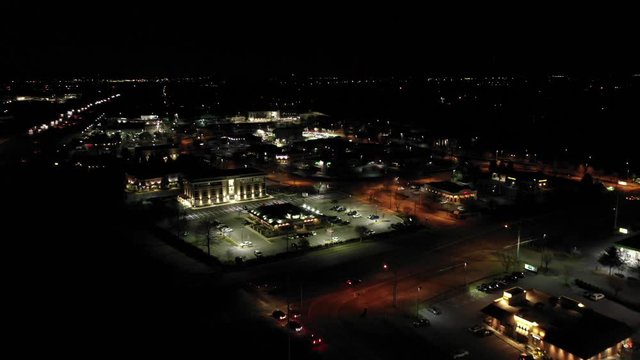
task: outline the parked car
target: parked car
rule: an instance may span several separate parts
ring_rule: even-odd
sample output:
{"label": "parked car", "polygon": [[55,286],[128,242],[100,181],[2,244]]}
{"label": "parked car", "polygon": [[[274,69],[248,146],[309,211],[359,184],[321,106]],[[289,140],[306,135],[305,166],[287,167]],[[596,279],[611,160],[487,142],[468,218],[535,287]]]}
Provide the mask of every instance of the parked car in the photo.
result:
{"label": "parked car", "polygon": [[351,286],[356,285],[361,283],[363,281],[360,279],[348,279],[344,282],[348,285]]}
{"label": "parked car", "polygon": [[377,220],[381,217],[380,216],[373,214],[371,215],[369,215],[368,218],[370,220]]}
{"label": "parked car", "polygon": [[287,315],[283,311],[279,310],[275,310],[272,314],[272,315],[275,319],[282,320],[286,319]]}
{"label": "parked car", "polygon": [[428,319],[422,318],[418,318],[413,321],[413,326],[417,328],[423,327],[430,326],[430,322]]}
{"label": "parked car", "polygon": [[468,350],[464,349],[456,349],[452,354],[452,358],[455,359],[464,358],[470,356],[470,352]]}
{"label": "parked car", "polygon": [[432,306],[427,308],[428,311],[435,315],[440,315],[442,313],[440,309],[434,306]]}
{"label": "parked car", "polygon": [[481,330],[485,329],[484,325],[476,324],[468,328],[469,331],[473,333],[474,333]]}
{"label": "parked car", "polygon": [[479,337],[485,337],[493,335],[493,333],[491,330],[487,329],[484,329],[474,332],[475,335]]}
{"label": "parked car", "polygon": [[605,298],[605,295],[601,293],[593,293],[588,297],[592,300],[597,301]]}
{"label": "parked car", "polygon": [[296,321],[289,321],[289,323],[288,325],[290,329],[295,331],[297,332],[301,331],[303,327],[302,324]]}
{"label": "parked car", "polygon": [[255,250],[254,253],[254,255],[257,257],[255,258],[259,258],[263,257],[263,253],[259,250]]}

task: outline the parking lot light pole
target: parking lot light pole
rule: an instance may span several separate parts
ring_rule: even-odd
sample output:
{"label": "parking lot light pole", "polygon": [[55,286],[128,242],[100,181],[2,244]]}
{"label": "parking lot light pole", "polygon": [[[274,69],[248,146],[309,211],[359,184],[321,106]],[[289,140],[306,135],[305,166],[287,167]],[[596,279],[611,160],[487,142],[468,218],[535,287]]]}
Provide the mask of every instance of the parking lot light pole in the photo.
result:
{"label": "parking lot light pole", "polygon": [[[397,306],[397,300],[396,302],[397,296],[397,271],[394,266],[394,268],[392,269],[394,277],[393,286],[393,290],[392,294],[393,298],[392,305],[394,308]],[[384,270],[388,270],[389,268],[390,267],[386,264],[383,264],[383,268]]]}
{"label": "parking lot light pole", "polygon": [[[516,261],[519,261],[519,257],[521,240],[521,236],[522,220],[518,221],[517,243],[516,244]],[[509,229],[509,224],[507,224],[503,226],[507,229]]]}
{"label": "parking lot light pole", "polygon": [[421,286],[419,286],[417,287],[416,296],[416,318],[420,317],[419,316],[419,294],[421,290]]}
{"label": "parking lot light pole", "polygon": [[467,287],[468,286],[467,279],[467,262],[464,262],[464,276],[465,288],[465,292]]}
{"label": "parking lot light pole", "polygon": [[517,246],[516,257],[516,261],[519,262],[520,245],[521,239],[521,232],[522,222],[519,222],[518,228],[517,239]]}

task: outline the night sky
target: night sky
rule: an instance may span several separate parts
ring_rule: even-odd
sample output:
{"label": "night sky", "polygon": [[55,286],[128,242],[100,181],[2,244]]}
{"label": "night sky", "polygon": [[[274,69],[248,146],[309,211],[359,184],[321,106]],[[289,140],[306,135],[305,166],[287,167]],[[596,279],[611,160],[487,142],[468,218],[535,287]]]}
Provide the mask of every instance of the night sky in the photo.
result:
{"label": "night sky", "polygon": [[315,75],[399,75],[488,73],[493,74],[532,74],[562,72],[595,74],[628,73],[640,72],[640,58],[634,48],[632,23],[619,16],[590,17],[573,13],[557,14],[556,9],[518,10],[509,15],[502,13],[487,14],[437,9],[319,9],[293,9],[217,8],[213,5],[166,9],[158,5],[88,7],[82,8],[1,5],[0,77],[13,79],[47,77],[90,76],[147,76],[216,75],[241,76],[280,75],[292,73]]}

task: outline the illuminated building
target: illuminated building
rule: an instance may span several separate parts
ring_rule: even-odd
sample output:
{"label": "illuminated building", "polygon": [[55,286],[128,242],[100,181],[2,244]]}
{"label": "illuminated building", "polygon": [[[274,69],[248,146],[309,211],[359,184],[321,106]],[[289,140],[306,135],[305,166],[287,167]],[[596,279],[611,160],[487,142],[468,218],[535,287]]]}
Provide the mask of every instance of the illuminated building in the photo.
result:
{"label": "illuminated building", "polygon": [[615,245],[619,250],[623,258],[627,264],[632,266],[636,265],[640,265],[640,233],[635,235],[627,238],[616,242]]}
{"label": "illuminated building", "polygon": [[280,111],[249,111],[247,117],[249,122],[267,122],[276,121],[280,119]]}
{"label": "illuminated building", "polygon": [[205,174],[186,174],[183,181],[184,187],[183,194],[179,197],[187,206],[198,207],[263,198],[268,196],[265,184],[265,174],[261,171],[249,168],[238,169],[212,170]]}
{"label": "illuminated building", "polygon": [[307,226],[314,226],[320,223],[319,215],[322,215],[319,210],[313,208],[307,205],[303,205],[302,208],[289,203],[268,205],[257,207],[249,212],[261,223],[272,231],[287,231],[295,229],[301,229]]}
{"label": "illuminated building", "polygon": [[460,203],[466,200],[477,199],[477,191],[466,185],[461,185],[448,181],[443,181],[439,182],[431,182],[424,185],[425,190],[433,194],[439,198],[454,203]]}
{"label": "illuminated building", "polygon": [[551,359],[564,360],[576,360],[583,359],[594,360],[605,359],[620,353],[632,344],[630,338],[634,330],[621,322],[594,311],[578,301],[565,297],[554,297],[534,289],[524,290],[518,286],[504,291],[503,296],[482,309],[486,323],[498,332],[525,345],[527,352],[536,356],[546,356]]}

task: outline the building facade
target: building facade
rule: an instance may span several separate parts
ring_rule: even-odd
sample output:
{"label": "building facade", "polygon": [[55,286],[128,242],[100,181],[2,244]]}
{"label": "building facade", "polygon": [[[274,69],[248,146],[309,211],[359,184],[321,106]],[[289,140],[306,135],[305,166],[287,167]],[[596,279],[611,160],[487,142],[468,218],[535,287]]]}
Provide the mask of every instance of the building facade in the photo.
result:
{"label": "building facade", "polygon": [[234,169],[218,170],[206,175],[185,175],[183,182],[184,186],[183,193],[180,198],[184,204],[193,207],[199,207],[245,201],[255,199],[263,198],[268,196],[265,183],[265,174],[258,170],[248,168],[246,169]]}
{"label": "building facade", "polygon": [[319,217],[322,214],[317,210],[305,205],[301,208],[289,203],[282,204],[264,205],[250,211],[250,214],[262,225],[271,231],[282,232],[286,232],[303,229],[307,227],[313,227],[319,225],[321,221]]}
{"label": "building facade", "polygon": [[482,309],[486,323],[499,333],[525,345],[526,351],[536,358],[558,360],[599,360],[610,359],[633,347],[630,337],[634,330],[626,324],[596,312],[585,305],[571,298],[551,296],[534,289],[525,290],[519,287],[514,287],[503,292],[503,296],[495,300],[489,305]]}
{"label": "building facade", "polygon": [[619,241],[614,244],[619,250],[626,264],[630,266],[636,266],[640,265],[640,234],[635,235]]}
{"label": "building facade", "polygon": [[460,203],[466,200],[473,200],[477,199],[477,191],[466,185],[461,185],[448,181],[442,181],[440,182],[432,182],[424,185],[426,191],[432,193],[435,197],[454,203]]}

